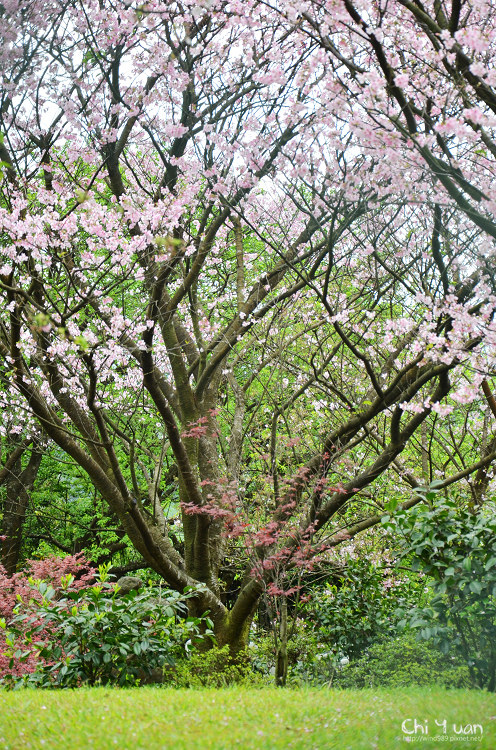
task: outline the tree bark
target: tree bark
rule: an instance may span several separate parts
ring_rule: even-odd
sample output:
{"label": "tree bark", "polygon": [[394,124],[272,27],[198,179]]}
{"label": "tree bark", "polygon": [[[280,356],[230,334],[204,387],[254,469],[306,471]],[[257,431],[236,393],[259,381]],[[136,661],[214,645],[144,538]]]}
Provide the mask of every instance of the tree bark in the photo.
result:
{"label": "tree bark", "polygon": [[6,492],[2,525],[2,535],[6,537],[2,543],[0,560],[10,577],[15,573],[19,562],[22,544],[22,533],[31,491],[35,482],[42,459],[42,451],[35,447],[32,450],[27,466],[22,470],[22,453],[16,459],[9,472],[5,482]]}
{"label": "tree bark", "polygon": [[287,629],[287,598],[282,595],[281,600],[280,622],[278,646],[277,650],[275,670],[275,683],[277,687],[282,687],[286,686],[288,667],[288,661],[287,642],[288,638]]}

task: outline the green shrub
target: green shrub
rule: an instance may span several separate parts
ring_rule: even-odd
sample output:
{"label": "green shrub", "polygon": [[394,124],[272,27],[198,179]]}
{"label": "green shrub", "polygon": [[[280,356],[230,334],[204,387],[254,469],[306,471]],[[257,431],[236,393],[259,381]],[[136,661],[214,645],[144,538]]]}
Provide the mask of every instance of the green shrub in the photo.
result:
{"label": "green shrub", "polygon": [[344,656],[351,660],[360,656],[369,645],[386,635],[397,635],[397,623],[401,618],[403,610],[412,606],[422,595],[424,584],[419,584],[418,580],[402,577],[392,578],[390,569],[361,558],[350,558],[347,562],[340,579],[337,583],[328,583],[322,588],[313,592],[310,600],[302,611],[302,615],[314,631],[314,639],[321,653],[333,654],[337,664]]}
{"label": "green shrub", "polygon": [[407,633],[401,636],[372,645],[361,658],[336,670],[332,682],[332,686],[348,688],[389,687],[404,687],[434,685],[450,688],[470,687],[470,678],[468,670],[461,659],[442,654],[433,644],[425,641],[417,641],[413,633]]}
{"label": "green shrub", "polygon": [[230,653],[227,645],[221,648],[214,647],[204,652],[195,651],[190,653],[188,659],[176,663],[175,667],[166,673],[166,684],[181,688],[219,688],[234,684],[242,684],[246,686],[255,686],[264,684],[262,677],[253,673],[248,654],[244,652],[233,657]]}
{"label": "green shrub", "polygon": [[403,623],[418,630],[419,637],[434,641],[444,653],[453,650],[462,655],[469,669],[473,684],[496,692],[496,519],[494,503],[489,503],[478,511],[462,507],[454,500],[436,496],[438,490],[432,486],[424,490],[416,488],[426,501],[409,513],[398,508],[383,519],[384,525],[392,530],[402,541],[402,559],[410,562],[412,567],[429,577],[432,596],[427,606],[418,606],[406,609]]}
{"label": "green shrub", "polygon": [[[209,619],[187,617],[187,599],[195,595],[194,589],[182,595],[176,592],[147,589],[140,592],[133,591],[123,596],[102,577],[100,584],[86,590],[69,592],[57,600],[53,587],[44,582],[38,582],[37,589],[41,595],[41,601],[34,600],[19,610],[9,626],[10,632],[7,640],[12,658],[27,658],[34,651],[42,658],[35,672],[19,678],[12,675],[9,682],[14,688],[22,685],[73,688],[85,684],[106,684],[131,685],[160,678],[165,665],[172,665],[184,658],[187,652],[204,639],[213,636]],[[38,640],[39,635],[51,633],[48,639]]]}
{"label": "green shrub", "polygon": [[[433,643],[417,641],[414,634],[410,632],[384,639],[364,649],[361,657],[346,663],[346,657],[337,658],[335,653],[312,636],[306,638],[304,629],[288,642],[288,652],[293,655],[287,685],[323,685],[346,688],[422,686],[433,685],[448,687],[470,687],[470,678],[468,670],[462,659],[442,654]],[[273,674],[275,661],[273,639],[267,636],[251,646],[253,667],[267,675]]]}
{"label": "green shrub", "polygon": [[[335,669],[336,659],[335,654],[331,652],[326,644],[318,641],[316,634],[312,627],[305,621],[298,619],[296,629],[287,642],[288,664],[288,677],[287,684],[295,686],[306,683],[313,684],[320,684],[329,682]],[[253,670],[267,682],[273,682],[275,673],[276,652],[273,635],[257,634],[250,644],[250,657]]]}

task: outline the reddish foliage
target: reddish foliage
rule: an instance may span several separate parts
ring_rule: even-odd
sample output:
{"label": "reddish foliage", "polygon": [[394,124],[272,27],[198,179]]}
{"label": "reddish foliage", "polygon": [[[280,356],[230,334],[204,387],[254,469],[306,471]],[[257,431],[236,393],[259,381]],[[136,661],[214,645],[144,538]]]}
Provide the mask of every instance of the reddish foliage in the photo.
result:
{"label": "reddish foliage", "polygon": [[[73,591],[88,587],[94,581],[96,570],[92,568],[81,553],[63,558],[51,557],[41,560],[31,560],[27,561],[25,570],[8,577],[4,568],[0,564],[0,617],[6,620],[7,628],[13,616],[13,610],[21,602],[26,605],[33,599],[41,600],[41,596],[32,583],[36,580],[42,580],[47,582],[57,591],[62,590],[61,578],[70,574],[75,577],[66,590]],[[36,659],[34,655],[29,656],[27,661],[14,660],[13,668],[9,666],[10,658],[4,654],[7,648],[5,639],[6,631],[0,628],[0,680],[7,674],[18,676],[35,671],[36,665]],[[40,640],[44,639],[42,634]]]}

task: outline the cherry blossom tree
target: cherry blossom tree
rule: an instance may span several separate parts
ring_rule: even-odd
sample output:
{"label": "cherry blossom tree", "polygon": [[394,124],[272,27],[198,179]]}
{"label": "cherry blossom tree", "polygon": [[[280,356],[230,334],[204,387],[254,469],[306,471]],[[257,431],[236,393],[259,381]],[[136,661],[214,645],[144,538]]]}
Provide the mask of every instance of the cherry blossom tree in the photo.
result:
{"label": "cherry blossom tree", "polygon": [[[0,286],[3,302],[0,335],[2,405],[9,415],[4,434],[28,434],[39,428],[87,474],[143,560],[177,590],[203,583],[195,603],[198,611],[210,610],[219,643],[242,648],[262,592],[281,594],[287,569],[312,567],[317,557],[380,520],[385,495],[397,491],[398,479],[411,488],[421,484],[426,445],[444,420],[448,423],[473,402],[488,412],[490,401],[480,401],[483,383],[489,396],[494,350],[494,295],[490,266],[493,241],[489,180],[492,151],[478,152],[490,119],[456,133],[439,128],[450,104],[462,122],[465,90],[455,61],[452,73],[426,30],[432,56],[416,58],[418,96],[425,96],[424,132],[412,128],[424,110],[397,97],[412,84],[405,71],[414,53],[412,28],[421,23],[406,2],[391,3],[383,13],[375,3],[361,2],[359,14],[348,2],[292,4],[201,2],[165,3],[12,2],[1,5],[2,67],[1,131]],[[439,470],[446,485],[489,465],[496,452],[473,445],[461,470],[452,457]],[[378,41],[376,16],[389,20],[397,5],[412,19]],[[236,559],[245,570],[234,601],[226,603],[226,569]],[[394,58],[394,77],[378,52],[381,43]]]}
{"label": "cherry blossom tree", "polygon": [[423,174],[422,186],[416,186],[419,197],[446,204],[454,203],[476,227],[489,237],[481,242],[479,258],[491,251],[496,232],[494,217],[495,207],[492,190],[495,150],[494,133],[496,109],[494,59],[496,24],[492,3],[487,0],[459,0],[419,3],[402,0],[392,3],[377,0],[355,3],[350,0],[339,2],[288,3],[286,8],[276,10],[291,28],[298,28],[310,44],[325,52],[332,70],[331,76],[334,87],[341,87],[344,119],[371,161],[371,180],[388,175],[394,187],[411,190]]}

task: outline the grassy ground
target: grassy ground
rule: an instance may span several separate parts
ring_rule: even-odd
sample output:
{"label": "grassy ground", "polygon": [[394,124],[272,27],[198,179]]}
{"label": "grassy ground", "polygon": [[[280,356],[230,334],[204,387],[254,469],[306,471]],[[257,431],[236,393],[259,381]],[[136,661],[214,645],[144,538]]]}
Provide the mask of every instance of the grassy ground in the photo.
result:
{"label": "grassy ground", "polygon": [[[218,690],[181,690],[146,688],[125,690],[98,688],[73,691],[38,691],[0,692],[0,749],[5,750],[76,750],[120,748],[134,750],[225,750],[235,748],[246,750],[285,750],[289,748],[371,750],[397,750],[415,744],[425,749],[447,747],[496,749],[496,696],[485,693],[456,690],[368,690],[358,691],[247,689],[237,688]],[[407,734],[402,731],[402,723],[407,719],[404,729],[413,732],[415,719],[426,731]],[[461,724],[469,734],[455,734],[453,723],[459,731]],[[436,726],[436,720],[447,727]]]}

